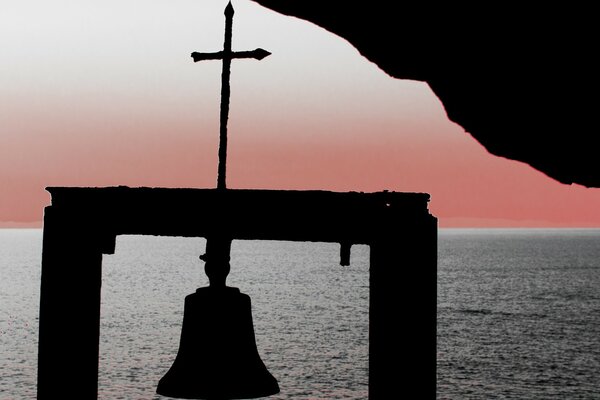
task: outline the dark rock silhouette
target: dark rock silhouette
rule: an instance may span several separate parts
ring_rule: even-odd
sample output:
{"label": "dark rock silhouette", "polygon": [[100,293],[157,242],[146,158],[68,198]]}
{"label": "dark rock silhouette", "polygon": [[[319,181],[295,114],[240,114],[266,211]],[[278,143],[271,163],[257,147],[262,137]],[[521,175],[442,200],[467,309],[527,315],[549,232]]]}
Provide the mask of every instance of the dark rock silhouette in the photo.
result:
{"label": "dark rock silhouette", "polygon": [[[217,252],[228,254],[227,244],[222,240],[279,240],[341,243],[340,262],[350,262],[350,247],[354,244],[370,245],[369,350],[369,399],[374,400],[404,395],[411,398],[436,399],[436,294],[437,220],[429,214],[427,207],[429,195],[420,193],[339,193],[320,191],[292,191],[142,188],[113,187],[109,188],[49,188],[53,204],[45,209],[39,323],[38,400],[50,400],[61,398],[96,399],[98,387],[99,329],[102,273],[102,254],[114,254],[116,236],[122,234],[204,237],[209,238],[206,258],[210,264],[211,246],[216,243]],[[239,329],[246,332],[245,342],[252,342],[249,302],[243,295],[224,287],[224,279],[217,274],[215,283],[233,294],[223,304],[239,317],[229,320],[223,315],[211,315],[207,299],[212,288],[204,289],[188,298],[184,325],[188,325],[189,308],[206,321],[224,318],[220,323],[226,333]],[[253,346],[247,345],[241,353],[257,362]],[[202,341],[211,341],[210,332],[199,333]],[[181,347],[192,346],[182,333]],[[186,333],[202,329],[199,323]],[[237,352],[235,343],[226,353]]]}
{"label": "dark rock silhouette", "polygon": [[429,2],[404,2],[400,3],[331,1],[253,0],[260,4],[281,13],[310,21],[349,41],[363,55],[392,77],[426,82],[442,102],[450,119],[463,127],[492,154],[525,162],[562,183],[576,183],[590,187],[600,187],[600,159],[595,140],[598,124],[595,97],[599,91],[598,71],[600,66],[595,55],[599,34],[593,6],[578,4],[546,4],[542,6],[514,3],[492,5],[458,4],[433,4]]}

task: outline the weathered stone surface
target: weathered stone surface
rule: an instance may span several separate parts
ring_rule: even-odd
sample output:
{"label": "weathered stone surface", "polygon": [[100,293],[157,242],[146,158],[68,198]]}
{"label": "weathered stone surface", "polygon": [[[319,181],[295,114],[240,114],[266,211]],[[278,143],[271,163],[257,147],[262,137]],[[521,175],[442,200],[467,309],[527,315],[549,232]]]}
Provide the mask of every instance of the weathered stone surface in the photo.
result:
{"label": "weathered stone surface", "polygon": [[591,6],[560,4],[553,6],[547,3],[540,8],[506,3],[490,5],[433,5],[428,2],[405,3],[328,1],[253,0],[260,4],[281,13],[310,21],[348,40],[364,56],[394,78],[426,81],[442,102],[450,119],[463,127],[493,154],[524,162],[565,184],[576,183],[591,187],[600,187],[600,158],[594,138],[598,136],[597,103],[599,62],[593,55],[598,46],[599,28]]}

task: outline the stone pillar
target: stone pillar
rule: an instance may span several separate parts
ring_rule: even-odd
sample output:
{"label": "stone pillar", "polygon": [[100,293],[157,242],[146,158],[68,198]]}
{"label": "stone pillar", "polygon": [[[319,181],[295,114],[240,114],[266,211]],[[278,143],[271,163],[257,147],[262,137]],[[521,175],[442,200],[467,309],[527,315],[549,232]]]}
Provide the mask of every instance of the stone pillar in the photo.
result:
{"label": "stone pillar", "polygon": [[369,400],[396,399],[436,399],[436,322],[437,300],[437,220],[432,217],[413,224],[397,224],[386,234],[382,231],[370,246],[370,287]]}
{"label": "stone pillar", "polygon": [[38,383],[37,398],[41,400],[66,399],[96,399],[98,388],[98,367],[100,312],[102,242],[98,234],[90,229],[91,221],[84,218],[80,220],[61,218],[60,213],[52,207],[47,207],[45,211],[42,264],[39,329]]}

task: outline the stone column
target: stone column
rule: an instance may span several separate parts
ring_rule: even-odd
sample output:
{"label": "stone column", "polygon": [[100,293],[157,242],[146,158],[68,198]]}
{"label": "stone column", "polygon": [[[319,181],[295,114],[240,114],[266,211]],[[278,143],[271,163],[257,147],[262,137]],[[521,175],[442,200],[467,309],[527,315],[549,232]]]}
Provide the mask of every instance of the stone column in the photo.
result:
{"label": "stone column", "polygon": [[65,399],[96,399],[98,387],[98,369],[102,247],[103,242],[97,232],[92,232],[90,220],[61,216],[60,211],[48,206],[45,210],[42,264],[39,328],[38,384],[37,398],[42,400]]}
{"label": "stone column", "polygon": [[396,399],[436,399],[436,322],[437,300],[437,220],[432,217],[411,224],[395,224],[386,235],[382,231],[370,246],[370,287],[369,400]]}

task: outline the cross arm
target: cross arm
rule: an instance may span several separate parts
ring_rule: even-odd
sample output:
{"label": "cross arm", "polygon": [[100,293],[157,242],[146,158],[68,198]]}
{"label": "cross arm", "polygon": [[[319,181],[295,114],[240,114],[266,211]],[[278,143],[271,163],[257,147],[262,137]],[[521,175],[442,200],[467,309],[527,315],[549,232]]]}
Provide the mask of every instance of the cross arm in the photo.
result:
{"label": "cross arm", "polygon": [[191,53],[191,58],[192,56],[194,62],[206,60],[221,60],[227,58],[233,59],[250,58],[261,60],[266,57],[270,55],[271,53],[261,48],[258,48],[252,51],[231,52],[227,52],[222,51],[211,53],[205,53],[195,52]]}
{"label": "cross arm", "polygon": [[232,58],[253,58],[259,60],[261,60],[271,54],[270,52],[265,50],[261,48],[257,48],[256,50],[250,51],[233,52],[232,54]]}
{"label": "cross arm", "polygon": [[223,50],[218,52],[210,53],[205,53],[193,52],[191,55],[192,59],[193,57],[194,62],[202,61],[203,60],[219,60],[224,58],[224,54]]}

